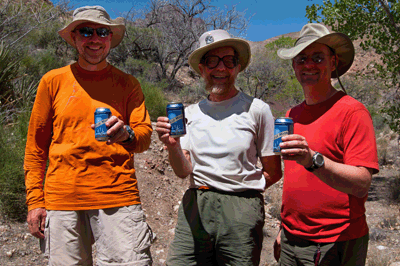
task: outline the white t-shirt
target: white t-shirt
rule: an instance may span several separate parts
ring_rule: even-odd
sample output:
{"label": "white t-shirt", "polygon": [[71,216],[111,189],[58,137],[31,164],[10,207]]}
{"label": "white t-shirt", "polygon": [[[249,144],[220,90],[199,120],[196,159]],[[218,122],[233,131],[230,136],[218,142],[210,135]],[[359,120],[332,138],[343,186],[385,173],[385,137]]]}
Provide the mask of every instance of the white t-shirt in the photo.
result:
{"label": "white t-shirt", "polygon": [[206,99],[196,104],[188,106],[185,110],[185,115],[187,119],[187,134],[181,138],[182,149],[189,150],[193,167],[193,171],[190,178],[191,187],[206,186],[227,192],[238,192],[250,189],[265,191],[265,179],[262,174],[262,169],[257,167],[258,157],[273,156],[273,146],[274,120],[269,105],[260,100],[239,92],[235,97],[221,102],[213,102]]}

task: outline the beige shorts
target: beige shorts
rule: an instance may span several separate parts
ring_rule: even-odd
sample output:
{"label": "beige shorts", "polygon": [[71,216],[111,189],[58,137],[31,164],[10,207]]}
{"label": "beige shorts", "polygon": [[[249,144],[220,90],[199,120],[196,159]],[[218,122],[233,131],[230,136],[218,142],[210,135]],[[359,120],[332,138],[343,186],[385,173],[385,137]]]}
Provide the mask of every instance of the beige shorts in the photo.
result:
{"label": "beige shorts", "polygon": [[150,247],[155,238],[151,229],[146,222],[144,214],[140,204],[128,206],[106,209],[82,211],[54,211],[48,210],[46,219],[45,238],[41,245],[42,250],[49,259],[49,266],[89,265],[93,265],[92,250],[92,244],[95,243],[96,249],[96,265],[100,266],[113,265],[136,266],[143,266],[152,265],[152,260],[150,252]]}

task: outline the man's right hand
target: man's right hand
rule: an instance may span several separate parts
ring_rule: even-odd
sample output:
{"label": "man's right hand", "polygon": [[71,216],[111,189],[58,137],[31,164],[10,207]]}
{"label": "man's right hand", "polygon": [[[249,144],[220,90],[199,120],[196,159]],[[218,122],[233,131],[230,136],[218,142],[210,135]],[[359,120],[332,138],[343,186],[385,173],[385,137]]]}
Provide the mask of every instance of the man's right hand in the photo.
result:
{"label": "man's right hand", "polygon": [[279,262],[281,250],[281,234],[282,228],[280,228],[280,229],[277,236],[275,241],[274,244],[273,249],[274,247],[274,258],[275,258],[277,262]]}
{"label": "man's right hand", "polygon": [[44,234],[43,234],[45,227],[45,222],[47,214],[45,209],[43,208],[37,208],[28,212],[27,220],[30,232],[32,235],[38,238],[44,238]]}
{"label": "man's right hand", "polygon": [[175,145],[179,145],[179,138],[175,138],[171,137],[169,133],[170,133],[171,125],[169,122],[169,121],[168,117],[158,117],[156,125],[156,131],[160,140],[161,141],[162,141],[167,148],[177,146]]}

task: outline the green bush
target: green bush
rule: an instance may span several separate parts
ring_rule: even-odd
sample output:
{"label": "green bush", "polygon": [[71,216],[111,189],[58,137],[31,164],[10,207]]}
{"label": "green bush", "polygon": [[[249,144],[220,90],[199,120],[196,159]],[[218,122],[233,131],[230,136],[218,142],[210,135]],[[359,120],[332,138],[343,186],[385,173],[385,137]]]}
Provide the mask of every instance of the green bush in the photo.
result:
{"label": "green bush", "polygon": [[26,136],[30,115],[29,111],[20,111],[13,123],[6,125],[4,117],[1,117],[2,119],[0,131],[0,211],[7,217],[12,220],[23,221],[26,219],[27,209],[25,203],[25,189],[23,163],[26,140]]}
{"label": "green bush", "polygon": [[163,92],[163,88],[167,85],[165,82],[157,83],[153,83],[146,81],[142,78],[139,79],[145,99],[146,107],[150,115],[151,121],[156,121],[157,117],[166,115],[166,106],[168,102],[164,96]]}

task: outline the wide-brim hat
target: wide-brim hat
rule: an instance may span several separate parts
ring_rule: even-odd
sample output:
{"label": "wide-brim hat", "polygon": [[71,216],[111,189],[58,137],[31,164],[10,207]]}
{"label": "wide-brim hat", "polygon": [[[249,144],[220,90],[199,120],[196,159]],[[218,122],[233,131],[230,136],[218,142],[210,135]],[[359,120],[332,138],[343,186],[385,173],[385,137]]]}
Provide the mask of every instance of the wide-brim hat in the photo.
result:
{"label": "wide-brim hat", "polygon": [[239,57],[239,63],[241,66],[240,72],[244,70],[249,64],[251,55],[250,45],[247,41],[239,38],[232,38],[227,31],[223,30],[214,30],[203,33],[200,37],[199,40],[199,48],[192,52],[188,60],[189,64],[193,70],[200,74],[199,63],[203,56],[209,51],[216,48],[227,46],[233,47],[234,50],[238,53]]}
{"label": "wide-brim hat", "polygon": [[76,9],[73,14],[73,18],[71,22],[65,27],[58,32],[61,37],[69,44],[76,48],[75,44],[71,36],[71,32],[79,25],[86,22],[91,22],[103,25],[110,27],[111,31],[112,31],[111,48],[118,46],[124,37],[125,31],[124,19],[121,17],[119,17],[114,20],[111,19],[109,15],[103,7],[99,6],[85,6]]}
{"label": "wide-brim hat", "polygon": [[332,71],[332,78],[336,78],[346,73],[351,66],[354,60],[355,51],[354,46],[352,42],[348,36],[342,33],[336,32],[330,33],[328,29],[324,25],[316,23],[311,23],[304,26],[303,27],[297,40],[294,47],[290,48],[283,48],[279,49],[277,53],[280,58],[285,59],[291,59],[298,55],[300,52],[313,43],[321,43],[326,45],[333,49],[338,57],[337,70]]}

